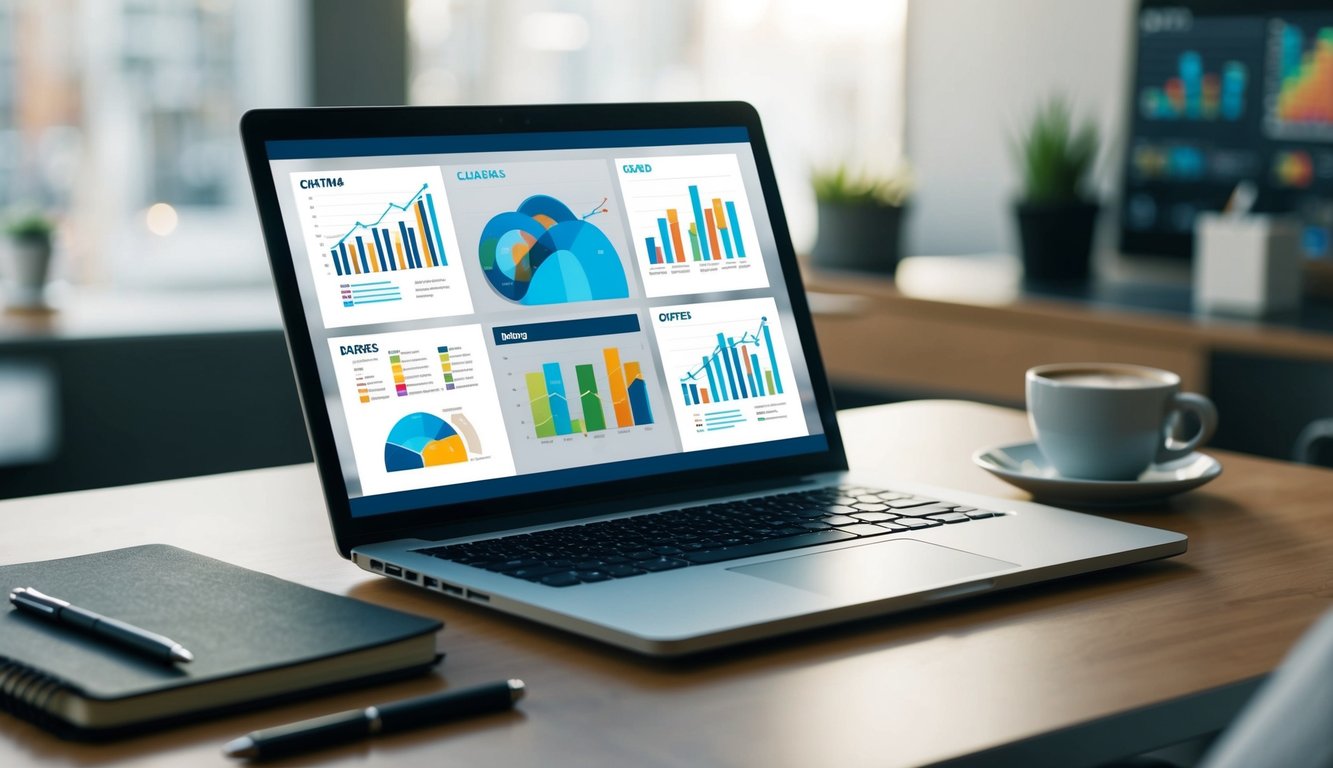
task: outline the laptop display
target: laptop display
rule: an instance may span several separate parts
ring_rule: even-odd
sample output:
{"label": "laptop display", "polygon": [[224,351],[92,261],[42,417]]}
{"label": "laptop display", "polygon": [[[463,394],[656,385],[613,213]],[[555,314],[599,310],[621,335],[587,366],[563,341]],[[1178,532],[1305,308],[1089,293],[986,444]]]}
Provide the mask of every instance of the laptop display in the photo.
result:
{"label": "laptop display", "polygon": [[804,455],[830,451],[788,286],[790,264],[782,261],[748,130],[742,126],[601,131],[553,131],[336,139],[269,140],[265,144],[325,407],[351,516],[358,518]]}

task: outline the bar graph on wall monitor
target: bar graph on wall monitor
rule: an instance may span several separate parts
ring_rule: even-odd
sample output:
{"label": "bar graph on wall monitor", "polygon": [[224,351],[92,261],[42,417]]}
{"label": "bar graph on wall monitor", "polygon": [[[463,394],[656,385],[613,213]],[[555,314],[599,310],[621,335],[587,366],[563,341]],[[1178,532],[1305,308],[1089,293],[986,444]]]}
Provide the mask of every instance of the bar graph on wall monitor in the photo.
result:
{"label": "bar graph on wall monitor", "polygon": [[807,435],[808,430],[775,302],[770,298],[658,307],[652,309],[654,327],[673,402],[673,408],[684,449],[695,450]]}
{"label": "bar graph on wall monitor", "polygon": [[1271,137],[1284,140],[1333,141],[1333,18],[1325,25],[1298,25],[1275,19],[1269,22],[1266,71],[1267,77],[1265,92],[1265,130]]}
{"label": "bar graph on wall monitor", "polygon": [[752,212],[745,189],[738,158],[735,154],[616,159],[616,166],[630,224],[638,265],[648,297],[719,292],[764,287],[768,284]]}
{"label": "bar graph on wall monitor", "polygon": [[438,166],[292,173],[292,182],[306,243],[315,289],[326,328],[465,314],[472,311],[448,204]]}
{"label": "bar graph on wall monitor", "polygon": [[513,475],[514,465],[481,326],[467,325],[390,333],[353,334],[328,340],[345,421],[363,494],[371,494]]}

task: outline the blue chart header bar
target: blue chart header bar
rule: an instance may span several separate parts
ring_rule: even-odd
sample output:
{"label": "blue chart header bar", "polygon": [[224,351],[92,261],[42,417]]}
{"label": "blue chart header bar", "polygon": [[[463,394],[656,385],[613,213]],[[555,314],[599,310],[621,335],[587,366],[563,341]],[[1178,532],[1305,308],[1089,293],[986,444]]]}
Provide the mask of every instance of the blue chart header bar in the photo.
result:
{"label": "blue chart header bar", "polygon": [[492,328],[496,345],[501,345],[630,333],[636,333],[641,329],[637,315],[622,315],[612,317],[592,318],[508,326],[499,326]]}
{"label": "blue chart header bar", "polygon": [[268,141],[266,147],[270,160],[409,155],[501,151],[663,146],[701,144],[741,143],[749,140],[748,129],[741,127],[699,128],[487,134],[456,136],[418,136],[383,138],[326,139]]}

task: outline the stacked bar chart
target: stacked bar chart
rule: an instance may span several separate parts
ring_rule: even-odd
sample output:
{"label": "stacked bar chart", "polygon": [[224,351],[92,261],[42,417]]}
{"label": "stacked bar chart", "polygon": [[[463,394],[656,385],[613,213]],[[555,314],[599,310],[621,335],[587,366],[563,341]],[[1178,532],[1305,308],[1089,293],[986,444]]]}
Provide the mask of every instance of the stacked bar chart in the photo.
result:
{"label": "stacked bar chart", "polygon": [[736,154],[658,157],[616,160],[638,263],[648,297],[767,287],[767,281],[752,208],[749,201],[739,159]]}
{"label": "stacked bar chart", "polygon": [[330,251],[336,274],[342,276],[446,266],[448,262],[440,235],[433,194],[429,190],[429,184],[423,184],[412,197],[403,203],[389,203],[385,210],[371,223],[356,222],[346,234],[342,236]]}
{"label": "stacked bar chart", "polygon": [[1333,140],[1333,27],[1318,28],[1310,37],[1300,26],[1275,20],[1270,25],[1266,126],[1269,132],[1279,139]]}
{"label": "stacked bar chart", "polygon": [[[540,371],[526,372],[524,378],[536,437],[544,438],[653,424],[654,418],[640,363],[636,361],[621,362],[621,351],[613,346],[602,349],[603,380],[607,382],[606,392],[599,385],[595,363],[581,363],[573,365],[575,390],[567,387],[561,364],[557,362],[544,362]],[[610,406],[610,420],[607,409],[608,399]]]}
{"label": "stacked bar chart", "polygon": [[445,188],[438,166],[291,172],[290,177],[305,238],[310,271],[326,327],[381,323],[470,313],[471,307]]}
{"label": "stacked bar chart", "polygon": [[734,400],[781,395],[784,391],[767,319],[763,318],[754,332],[744,333],[738,338],[720,332],[716,333],[717,344],[709,354],[703,355],[699,366],[680,379],[682,397],[685,405],[703,405]]}

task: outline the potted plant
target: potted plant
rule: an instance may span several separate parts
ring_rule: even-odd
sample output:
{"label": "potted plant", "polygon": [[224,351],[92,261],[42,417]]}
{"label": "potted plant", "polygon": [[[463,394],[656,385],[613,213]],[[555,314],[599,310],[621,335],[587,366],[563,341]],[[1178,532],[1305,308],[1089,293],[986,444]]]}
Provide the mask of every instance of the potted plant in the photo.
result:
{"label": "potted plant", "polygon": [[1084,280],[1088,277],[1093,237],[1099,206],[1088,188],[1088,177],[1097,154],[1099,143],[1097,127],[1089,118],[1076,128],[1070,104],[1057,95],[1038,108],[1025,133],[1014,141],[1013,150],[1022,175],[1023,189],[1015,207],[1023,259],[1025,279],[1039,281],[1061,281]]}
{"label": "potted plant", "polygon": [[815,173],[812,180],[818,205],[818,237],[811,254],[812,262],[821,267],[880,273],[893,275],[900,257],[901,223],[912,185],[910,172],[905,165],[889,175],[852,174],[844,164],[834,169]]}
{"label": "potted plant", "polygon": [[45,289],[51,263],[53,247],[54,222],[42,213],[31,212],[13,217],[6,223],[4,230],[8,238],[6,271],[8,279],[7,305],[15,309],[39,308],[45,305]]}

